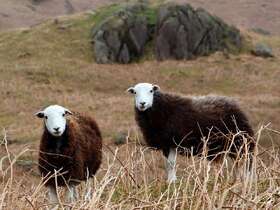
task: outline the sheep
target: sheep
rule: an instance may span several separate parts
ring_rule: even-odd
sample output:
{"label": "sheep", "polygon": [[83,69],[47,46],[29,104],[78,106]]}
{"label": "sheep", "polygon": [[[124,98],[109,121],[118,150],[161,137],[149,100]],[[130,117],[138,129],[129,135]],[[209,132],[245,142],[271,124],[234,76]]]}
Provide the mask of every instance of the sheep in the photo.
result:
{"label": "sheep", "polygon": [[[255,145],[253,137],[254,133],[248,119],[237,103],[234,99],[222,96],[212,96],[212,95],[196,97],[186,97],[168,93],[161,92],[159,86],[147,83],[140,83],[132,87],[128,88],[127,91],[135,96],[135,119],[143,134],[145,140],[149,146],[162,151],[166,158],[167,181],[170,183],[176,181],[176,173],[175,168],[177,152],[181,154],[185,154],[202,155],[203,148],[207,147],[207,160],[218,160],[227,150],[230,158],[234,159],[241,157],[247,149],[251,155]],[[229,140],[236,134],[233,141]],[[206,138],[208,143],[204,143]]]}
{"label": "sheep", "polygon": [[[51,203],[58,203],[58,199],[56,186],[68,187],[67,200],[70,202],[74,202],[77,196],[76,191],[76,185],[85,180],[95,175],[100,166],[102,159],[102,138],[101,133],[97,124],[93,118],[76,112],[72,112],[66,108],[58,105],[52,105],[34,114],[39,118],[44,119],[44,128],[40,143],[39,160],[38,159],[39,169],[45,185],[48,189],[49,193],[49,199]],[[65,117],[70,114],[72,116]]]}

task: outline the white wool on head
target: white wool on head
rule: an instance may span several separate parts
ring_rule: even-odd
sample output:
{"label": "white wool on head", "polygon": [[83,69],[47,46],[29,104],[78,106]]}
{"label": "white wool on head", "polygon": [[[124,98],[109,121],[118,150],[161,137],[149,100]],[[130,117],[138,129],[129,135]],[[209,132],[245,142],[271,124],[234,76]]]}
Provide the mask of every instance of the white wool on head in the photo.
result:
{"label": "white wool on head", "polygon": [[48,132],[54,136],[61,136],[64,132],[66,128],[66,114],[72,114],[69,110],[61,106],[57,105],[53,105],[49,106],[42,111],[37,112],[35,115],[40,118],[44,118],[44,122]]}
{"label": "white wool on head", "polygon": [[136,108],[140,111],[144,111],[153,106],[153,100],[154,92],[160,89],[159,86],[148,83],[139,83],[134,86],[135,87],[130,87],[127,91],[135,95],[135,104]]}

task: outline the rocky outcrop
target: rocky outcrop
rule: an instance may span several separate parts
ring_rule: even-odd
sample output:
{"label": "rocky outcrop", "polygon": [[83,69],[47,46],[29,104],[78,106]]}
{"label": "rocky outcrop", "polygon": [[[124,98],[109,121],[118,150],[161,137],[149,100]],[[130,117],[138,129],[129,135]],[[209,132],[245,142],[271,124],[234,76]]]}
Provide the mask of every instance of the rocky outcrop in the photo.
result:
{"label": "rocky outcrop", "polygon": [[158,60],[173,59],[191,59],[200,56],[208,55],[216,51],[238,52],[242,47],[242,38],[238,29],[225,23],[219,18],[210,14],[206,11],[202,9],[194,9],[188,4],[183,5],[171,4],[165,4],[155,8],[143,3],[137,3],[125,7],[113,13],[95,26],[92,32],[92,39],[95,58],[98,63],[128,63],[141,57],[145,46],[150,39],[151,44]]}
{"label": "rocky outcrop", "polygon": [[195,10],[189,5],[180,5],[168,4],[160,7],[158,11],[156,30],[156,42],[155,47],[158,60],[163,60],[172,58],[175,59],[190,59],[199,56],[209,55],[209,54],[219,50],[229,49],[233,47],[239,50],[242,46],[242,39],[239,31],[235,28],[227,25],[219,18],[210,14],[206,11],[202,9]]}

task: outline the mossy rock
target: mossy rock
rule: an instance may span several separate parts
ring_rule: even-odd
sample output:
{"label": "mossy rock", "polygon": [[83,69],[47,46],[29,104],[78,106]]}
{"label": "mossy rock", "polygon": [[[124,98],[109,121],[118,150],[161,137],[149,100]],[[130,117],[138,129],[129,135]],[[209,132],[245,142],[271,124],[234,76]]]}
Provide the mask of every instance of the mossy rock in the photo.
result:
{"label": "mossy rock", "polygon": [[224,21],[201,8],[195,9],[188,4],[180,5],[171,3],[154,6],[141,2],[143,3],[135,3],[119,5],[114,5],[100,11],[95,18],[96,22],[92,30],[92,40],[95,57],[97,63],[129,63],[133,61],[137,61],[143,54],[145,46],[149,46],[152,50],[158,60],[175,59],[191,59],[200,56],[205,56],[217,51],[225,51],[229,53],[237,53],[241,51],[244,45],[244,41],[238,29],[232,26],[227,25]]}
{"label": "mossy rock", "polygon": [[142,55],[145,45],[150,37],[150,30],[153,19],[152,18],[151,11],[146,4],[142,3],[137,3],[135,4],[129,4],[120,8],[95,26],[92,32],[92,39],[95,56],[97,63],[128,63],[138,58]]}

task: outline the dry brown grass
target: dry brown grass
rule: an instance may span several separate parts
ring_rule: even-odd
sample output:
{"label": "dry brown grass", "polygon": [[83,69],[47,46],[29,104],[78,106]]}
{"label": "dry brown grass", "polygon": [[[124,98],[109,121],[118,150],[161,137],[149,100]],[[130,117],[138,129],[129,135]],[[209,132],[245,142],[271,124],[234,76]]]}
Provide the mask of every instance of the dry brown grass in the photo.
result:
{"label": "dry brown grass", "polygon": [[[255,42],[260,40],[268,43],[273,47],[276,57],[269,59],[258,58],[247,54],[225,56],[220,53],[190,61],[173,61],[157,62],[150,59],[127,65],[97,65],[92,57],[89,35],[90,28],[94,23],[94,19],[89,15],[77,15],[70,18],[60,18],[58,22],[50,21],[31,29],[0,34],[0,128],[5,130],[0,136],[2,140],[5,133],[11,160],[18,160],[12,165],[13,171],[5,170],[10,166],[5,145],[0,147],[1,171],[0,203],[3,209],[31,209],[33,204],[35,209],[47,204],[45,188],[40,187],[40,181],[36,165],[38,144],[41,128],[41,121],[33,117],[33,113],[44,106],[55,103],[93,115],[100,125],[104,138],[104,144],[111,146],[125,165],[128,171],[135,176],[140,189],[128,178],[127,172],[107,149],[104,150],[104,162],[98,174],[94,189],[94,199],[89,203],[84,201],[82,196],[74,208],[96,205],[101,208],[129,209],[139,207],[162,209],[169,209],[178,206],[183,209],[204,207],[210,209],[216,206],[230,207],[247,206],[253,209],[262,207],[277,206],[278,198],[279,157],[277,149],[273,149],[270,145],[277,147],[280,142],[277,134],[267,129],[262,132],[260,143],[268,150],[257,158],[258,181],[233,181],[231,176],[219,177],[211,170],[207,175],[208,164],[202,159],[195,159],[195,164],[189,159],[179,157],[179,177],[183,179],[170,187],[165,184],[163,165],[161,155],[138,146],[132,142],[118,148],[112,145],[113,138],[120,132],[130,133],[134,140],[139,135],[133,118],[133,100],[124,92],[130,85],[143,81],[157,83],[163,90],[185,94],[194,95],[213,93],[237,97],[248,115],[256,131],[263,125],[269,124],[269,129],[279,130],[280,118],[280,62],[278,58],[280,54],[280,37],[264,36],[248,33],[249,37]],[[269,162],[264,162],[263,156],[270,157]],[[20,158],[14,158],[27,148]],[[84,184],[80,189],[81,195],[85,188]]]}
{"label": "dry brown grass", "polygon": [[[260,146],[257,147],[254,156],[252,172],[248,173],[244,164],[240,168],[236,177],[237,168],[233,168],[236,163],[230,163],[228,159],[224,158],[219,165],[212,164],[203,156],[198,158],[193,156],[187,157],[177,156],[177,170],[178,180],[172,184],[167,184],[164,171],[163,159],[160,153],[139,145],[135,136],[128,136],[126,144],[119,147],[105,146],[103,164],[97,175],[94,179],[80,185],[78,189],[79,197],[75,203],[64,203],[63,189],[59,189],[60,197],[60,209],[68,208],[75,209],[210,209],[276,209],[280,207],[280,188],[279,171],[280,159],[278,149],[272,147],[268,150]],[[52,207],[47,198],[47,193],[34,168],[25,169],[18,165],[22,157],[34,152],[27,147],[18,154],[12,153],[9,149],[6,136],[4,134],[3,145],[4,155],[0,160],[0,173],[1,177],[0,188],[0,206],[4,209],[47,209]],[[261,127],[256,136],[258,142],[262,137],[262,132],[267,128]],[[91,196],[87,197],[88,190],[92,191]]]}

